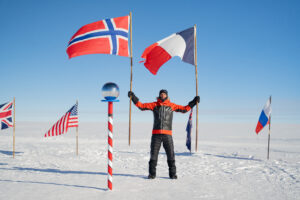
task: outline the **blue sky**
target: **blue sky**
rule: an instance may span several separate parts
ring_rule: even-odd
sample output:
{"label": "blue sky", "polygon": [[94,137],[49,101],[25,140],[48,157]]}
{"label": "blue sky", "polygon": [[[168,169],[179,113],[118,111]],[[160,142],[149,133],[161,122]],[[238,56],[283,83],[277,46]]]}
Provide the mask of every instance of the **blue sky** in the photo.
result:
{"label": "blue sky", "polygon": [[[153,43],[175,32],[197,25],[198,72],[199,92],[201,99],[199,110],[200,122],[251,122],[256,125],[260,113],[269,96],[272,95],[273,122],[300,123],[300,2],[291,0],[251,0],[163,1],[90,1],[66,1],[0,0],[0,25],[1,29],[0,46],[0,81],[2,88],[0,95],[0,102],[7,102],[16,96],[16,116],[19,121],[55,121],[67,111],[78,99],[80,120],[85,121],[106,121],[107,105],[101,102],[101,88],[107,82],[116,82],[120,88],[120,102],[115,104],[115,121],[128,122],[129,101],[127,95],[130,85],[130,58],[102,54],[81,56],[69,60],[65,50],[70,37],[83,25],[103,19],[128,15],[131,10],[133,14],[133,90],[142,102],[154,101],[160,89],[168,89],[171,101],[185,106],[195,95],[195,70],[193,66],[183,62],[177,57],[173,58],[162,67],[155,77],[139,62],[144,49]],[[133,106],[132,122],[152,121],[152,114],[148,112],[141,112]],[[187,123],[188,115],[175,114],[174,121]]]}

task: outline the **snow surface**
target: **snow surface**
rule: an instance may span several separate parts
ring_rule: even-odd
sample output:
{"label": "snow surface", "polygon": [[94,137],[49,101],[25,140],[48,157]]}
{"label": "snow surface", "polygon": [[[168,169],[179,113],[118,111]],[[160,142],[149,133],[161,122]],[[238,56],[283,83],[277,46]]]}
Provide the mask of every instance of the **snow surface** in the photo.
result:
{"label": "snow surface", "polygon": [[48,138],[43,138],[44,133],[51,127],[52,123],[19,123],[16,127],[16,158],[12,159],[12,129],[5,130],[0,132],[0,200],[24,199],[39,200],[61,199],[66,200],[86,199],[90,200],[97,199],[141,199],[145,200],[156,199],[262,199],[300,199],[300,124],[272,124],[270,160],[266,160],[267,152],[267,128],[257,136],[254,132],[255,124],[216,124],[204,123],[199,125],[199,135],[198,152],[194,152],[195,131],[193,128],[193,154],[189,153],[185,146],[185,124],[174,124],[173,138],[174,138],[178,179],[173,181],[169,179],[165,152],[162,147],[159,157],[157,172],[158,177],[153,180],[147,180],[151,132],[152,124],[146,123],[132,124],[132,146],[128,147],[128,123],[114,123],[113,191],[107,191],[107,123],[81,123],[79,129],[79,157],[75,153],[75,128],[63,136]]}

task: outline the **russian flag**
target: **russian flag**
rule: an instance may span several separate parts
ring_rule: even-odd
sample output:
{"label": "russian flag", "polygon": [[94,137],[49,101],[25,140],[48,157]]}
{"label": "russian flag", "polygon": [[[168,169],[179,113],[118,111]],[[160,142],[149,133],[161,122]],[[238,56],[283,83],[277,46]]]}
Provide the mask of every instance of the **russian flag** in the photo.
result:
{"label": "russian flag", "polygon": [[259,118],[259,120],[257,124],[256,130],[256,134],[258,134],[268,123],[269,125],[271,112],[272,111],[271,108],[271,97],[270,97],[264,107]]}
{"label": "russian flag", "polygon": [[175,56],[179,56],[184,62],[194,65],[194,27],[173,34],[168,37],[161,40],[151,45],[145,49],[141,57],[145,59],[144,64],[147,69],[153,74],[156,75],[160,67],[170,59]]}

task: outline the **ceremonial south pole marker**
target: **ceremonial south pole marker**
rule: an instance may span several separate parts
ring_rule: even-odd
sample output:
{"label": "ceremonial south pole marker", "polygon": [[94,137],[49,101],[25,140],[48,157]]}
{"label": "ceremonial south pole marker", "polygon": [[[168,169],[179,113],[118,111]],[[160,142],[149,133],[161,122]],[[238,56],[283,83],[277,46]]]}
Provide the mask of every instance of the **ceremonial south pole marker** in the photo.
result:
{"label": "ceremonial south pole marker", "polygon": [[113,102],[118,102],[120,101],[116,99],[119,95],[119,88],[117,84],[110,82],[109,82],[105,84],[104,85],[102,89],[102,96],[106,99],[101,101],[104,102],[108,102],[108,189],[111,190],[112,190],[112,178],[113,172],[112,168],[113,158]]}

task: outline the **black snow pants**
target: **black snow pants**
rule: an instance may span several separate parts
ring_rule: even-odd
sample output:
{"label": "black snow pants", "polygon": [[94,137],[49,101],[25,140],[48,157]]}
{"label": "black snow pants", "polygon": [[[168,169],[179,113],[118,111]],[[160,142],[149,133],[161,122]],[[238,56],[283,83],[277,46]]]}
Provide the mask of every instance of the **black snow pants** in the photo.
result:
{"label": "black snow pants", "polygon": [[151,140],[151,148],[149,166],[149,174],[152,175],[156,176],[156,169],[159,151],[161,146],[161,143],[163,143],[163,146],[167,155],[167,161],[169,168],[169,175],[170,177],[174,175],[176,175],[175,156],[174,151],[174,147],[172,135],[160,134],[153,134]]}

